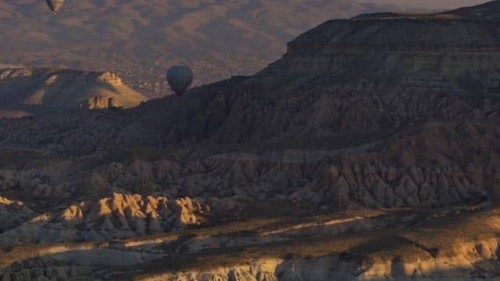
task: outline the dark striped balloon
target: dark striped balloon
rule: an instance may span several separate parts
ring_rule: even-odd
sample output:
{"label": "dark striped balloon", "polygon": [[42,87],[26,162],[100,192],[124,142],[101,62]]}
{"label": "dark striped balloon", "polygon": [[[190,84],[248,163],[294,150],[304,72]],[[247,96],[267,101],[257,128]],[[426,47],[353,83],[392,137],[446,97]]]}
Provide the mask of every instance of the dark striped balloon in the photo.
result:
{"label": "dark striped balloon", "polygon": [[48,6],[52,11],[53,13],[57,13],[61,8],[64,3],[64,0],[46,0],[46,2]]}
{"label": "dark striped balloon", "polygon": [[172,67],[168,69],[166,76],[167,81],[170,87],[178,96],[182,96],[190,86],[193,80],[193,73],[191,69],[186,66],[178,65]]}

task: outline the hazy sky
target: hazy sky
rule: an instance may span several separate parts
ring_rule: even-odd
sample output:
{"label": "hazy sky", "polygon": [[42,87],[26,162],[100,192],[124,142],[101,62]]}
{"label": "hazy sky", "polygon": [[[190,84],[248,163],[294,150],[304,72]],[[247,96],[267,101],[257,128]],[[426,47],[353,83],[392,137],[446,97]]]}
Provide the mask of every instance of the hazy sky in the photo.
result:
{"label": "hazy sky", "polygon": [[490,1],[480,0],[358,0],[357,2],[373,3],[386,4],[394,4],[402,6],[415,8],[426,9],[449,9],[461,7],[474,5],[484,3]]}

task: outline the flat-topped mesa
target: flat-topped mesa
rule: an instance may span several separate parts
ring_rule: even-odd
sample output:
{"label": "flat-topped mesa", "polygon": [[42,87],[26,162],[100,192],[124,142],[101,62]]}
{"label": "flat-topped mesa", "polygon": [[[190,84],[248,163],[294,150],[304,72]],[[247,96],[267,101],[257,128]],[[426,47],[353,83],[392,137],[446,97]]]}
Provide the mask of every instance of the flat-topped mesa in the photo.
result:
{"label": "flat-topped mesa", "polygon": [[457,76],[469,71],[492,70],[500,69],[500,29],[496,21],[461,18],[453,15],[411,16],[393,16],[396,14],[382,14],[382,16],[372,15],[358,17],[348,20],[335,20],[329,21],[302,35],[288,44],[287,61],[287,68],[297,72],[340,74],[354,67],[359,70],[365,65],[373,71],[385,73],[390,72],[400,74],[405,74],[417,72],[426,72],[444,76]]}
{"label": "flat-topped mesa", "polygon": [[115,107],[122,107],[127,108],[134,107],[148,99],[144,96],[125,85],[120,78],[113,73],[109,72],[77,71],[79,70],[43,68],[8,68],[0,70],[0,111],[9,110],[9,114],[3,114],[7,116],[19,116],[11,113],[13,110],[37,114],[55,110],[60,110],[77,108],[98,109],[103,109]]}
{"label": "flat-topped mesa", "polygon": [[[256,144],[279,143],[281,148],[312,147],[341,148],[344,144],[357,145],[376,140],[410,124],[423,124],[430,121],[457,122],[498,119],[498,92],[500,84],[500,31],[495,21],[468,19],[425,18],[409,19],[358,19],[329,21],[299,37],[289,44],[288,54],[252,77],[238,77],[193,89],[182,98],[187,101],[181,105],[171,97],[152,101],[131,111],[127,118],[135,118],[118,122],[112,118],[102,123],[104,128],[111,122],[120,123],[121,139],[124,148],[174,146],[180,143]],[[103,129],[103,135],[85,141],[103,149],[110,146],[104,140],[110,130]],[[98,107],[108,104],[108,99],[95,99],[96,94],[86,96],[82,103]],[[82,154],[92,151],[66,141],[61,150]],[[20,133],[16,143],[26,142],[32,145],[33,139],[46,138],[42,133],[27,137]],[[81,130],[84,124],[93,131],[96,127],[93,122],[82,120],[76,129]],[[81,140],[80,134],[69,132],[65,139],[73,138],[76,144]],[[104,88],[110,90],[109,85],[98,84]],[[112,75],[99,73],[103,78]],[[44,144],[49,141],[39,140]]]}

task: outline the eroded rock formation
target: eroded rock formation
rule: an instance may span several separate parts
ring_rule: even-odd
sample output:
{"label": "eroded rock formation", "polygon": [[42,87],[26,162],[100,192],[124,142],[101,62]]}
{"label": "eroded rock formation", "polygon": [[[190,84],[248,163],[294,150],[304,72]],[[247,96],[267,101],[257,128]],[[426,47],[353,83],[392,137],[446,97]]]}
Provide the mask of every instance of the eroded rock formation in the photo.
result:
{"label": "eroded rock formation", "polygon": [[[89,257],[107,257],[119,250],[127,254],[127,267],[94,273],[94,277],[121,280],[123,276],[144,280],[386,280],[408,278],[419,280],[475,280],[482,278],[498,279],[498,203],[500,199],[500,36],[496,14],[499,1],[479,7],[486,16],[477,19],[478,7],[432,15],[373,15],[327,22],[289,43],[286,55],[252,77],[239,77],[193,89],[181,99],[172,97],[151,101],[129,110],[58,112],[40,116],[0,122],[0,190],[7,199],[0,200],[0,209],[15,215],[2,221],[0,237],[5,245],[42,244],[23,252],[24,246],[13,247],[0,257],[0,263],[11,278],[30,264],[47,262],[51,267],[68,266],[60,262],[70,257],[75,264],[96,268]],[[33,73],[18,69],[2,76],[31,77]],[[116,84],[120,81],[110,74],[101,74],[96,79]],[[42,81],[50,86],[58,82],[60,76],[49,76]],[[115,103],[98,98],[92,104]],[[112,258],[104,264],[116,266]]]}
{"label": "eroded rock formation", "polygon": [[146,97],[125,85],[115,74],[108,72],[91,72],[57,69],[34,69],[15,67],[17,68],[0,68],[0,116],[7,117],[24,117],[20,114],[13,114],[17,112],[28,112],[32,114],[37,114],[72,109],[104,109],[116,107],[130,108],[138,105],[148,99]]}

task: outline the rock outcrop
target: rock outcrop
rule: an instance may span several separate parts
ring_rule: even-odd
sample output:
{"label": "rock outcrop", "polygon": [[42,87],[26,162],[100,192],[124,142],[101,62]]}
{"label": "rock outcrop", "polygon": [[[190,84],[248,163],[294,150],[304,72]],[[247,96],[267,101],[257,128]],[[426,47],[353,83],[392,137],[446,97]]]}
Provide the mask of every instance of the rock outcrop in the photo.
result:
{"label": "rock outcrop", "polygon": [[45,69],[32,69],[16,67],[17,68],[0,68],[0,114],[4,117],[21,117],[25,115],[19,112],[27,112],[35,114],[72,109],[104,109],[118,107],[128,108],[134,107],[147,100],[146,97],[125,85],[115,74],[108,72],[89,72],[69,70]]}
{"label": "rock outcrop", "polygon": [[0,128],[0,138],[5,145],[43,149],[76,155],[88,155],[100,150],[118,154],[138,147],[168,151],[187,146],[195,152],[180,152],[182,161],[170,162],[175,168],[163,177],[152,177],[151,165],[133,175],[136,180],[149,182],[143,187],[150,191],[180,193],[184,196],[197,197],[202,196],[253,198],[290,198],[326,208],[348,208],[412,206],[443,206],[484,200],[498,188],[498,162],[500,102],[498,95],[500,41],[496,29],[491,28],[497,21],[423,16],[419,17],[373,18],[360,17],[350,20],[330,21],[300,36],[288,44],[288,51],[283,58],[252,77],[240,77],[194,89],[181,100],[170,98],[155,100],[126,112],[67,113],[11,122]]}
{"label": "rock outcrop", "polygon": [[[41,260],[56,268],[64,257],[71,256],[74,264],[89,265],[89,257],[119,250],[131,255],[129,266],[98,271],[93,275],[96,279],[185,280],[395,280],[457,280],[498,279],[498,252],[500,185],[500,36],[496,14],[500,1],[483,6],[433,15],[372,15],[327,22],[289,43],[286,55],[252,77],[238,77],[190,90],[183,98],[171,97],[150,101],[128,110],[56,112],[44,115],[0,122],[0,191],[11,200],[0,206],[16,215],[0,225],[2,245],[36,243],[48,245],[31,247],[30,255],[15,256],[23,251],[15,247],[0,255],[0,265],[12,276],[19,268]],[[120,81],[105,73],[94,79],[116,83]],[[6,76],[32,77],[28,70],[19,70]],[[87,247],[83,256],[72,255],[72,247]],[[92,105],[115,102],[103,99],[94,99]],[[479,10],[489,16],[480,19],[472,15]],[[50,245],[56,242],[74,242],[71,246]],[[45,247],[59,251],[48,255]]]}

